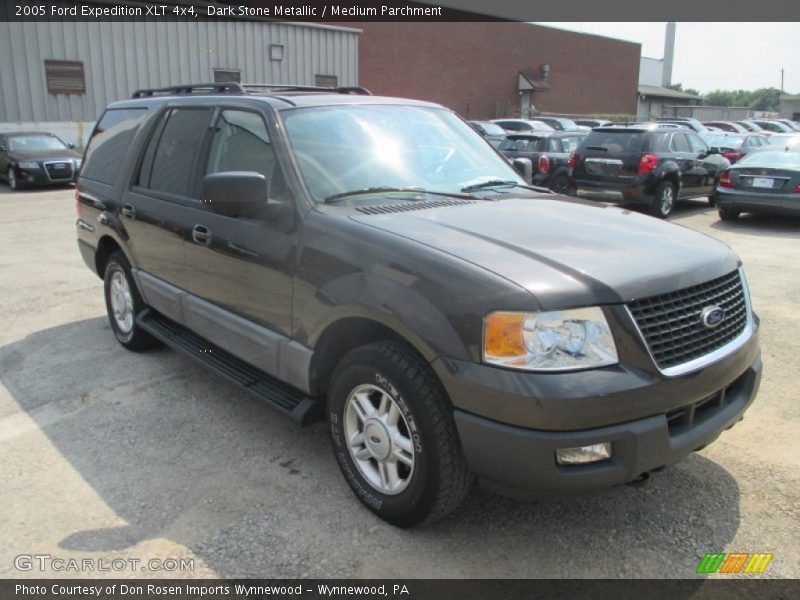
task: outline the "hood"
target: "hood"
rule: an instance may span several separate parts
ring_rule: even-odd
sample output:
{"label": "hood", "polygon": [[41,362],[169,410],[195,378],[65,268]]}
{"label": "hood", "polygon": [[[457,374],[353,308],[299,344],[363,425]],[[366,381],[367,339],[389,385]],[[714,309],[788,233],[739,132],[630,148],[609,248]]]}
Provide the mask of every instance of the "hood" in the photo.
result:
{"label": "hood", "polygon": [[434,209],[406,210],[397,213],[353,216],[355,220],[451,254],[510,280],[533,294],[543,310],[589,305],[618,303],[659,294],[698,284],[730,272],[738,267],[738,258],[726,245],[710,237],[677,225],[616,207],[562,197],[478,202]]}
{"label": "hood", "polygon": [[72,161],[76,159],[80,159],[81,155],[74,151],[69,149],[62,149],[58,150],[34,151],[13,151],[9,152],[9,157],[15,161],[34,160],[38,161],[47,160],[53,160]]}

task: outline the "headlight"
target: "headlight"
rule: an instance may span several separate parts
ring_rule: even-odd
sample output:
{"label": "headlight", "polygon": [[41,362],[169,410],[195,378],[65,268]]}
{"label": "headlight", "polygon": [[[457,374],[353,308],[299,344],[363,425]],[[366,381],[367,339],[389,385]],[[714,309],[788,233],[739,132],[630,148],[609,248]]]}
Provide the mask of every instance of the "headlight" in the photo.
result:
{"label": "headlight", "polygon": [[33,161],[22,161],[18,163],[18,167],[22,169],[38,169],[41,167],[40,166],[37,162]]}
{"label": "headlight", "polygon": [[541,371],[558,371],[590,368],[616,364],[618,360],[616,348],[607,322],[599,307],[543,312],[492,312],[484,318],[483,360],[488,364],[524,370]]}

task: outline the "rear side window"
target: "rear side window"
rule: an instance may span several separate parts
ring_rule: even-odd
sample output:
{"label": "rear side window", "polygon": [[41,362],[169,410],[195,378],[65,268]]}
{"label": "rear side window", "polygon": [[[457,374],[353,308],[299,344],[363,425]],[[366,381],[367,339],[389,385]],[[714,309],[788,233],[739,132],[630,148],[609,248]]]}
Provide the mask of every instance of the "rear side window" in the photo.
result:
{"label": "rear side window", "polygon": [[190,196],[196,157],[209,126],[210,122],[210,108],[180,108],[170,110],[152,136],[144,155],[138,180],[140,186],[154,191],[183,196]]}
{"label": "rear side window", "polygon": [[125,109],[110,109],[105,112],[96,126],[86,150],[80,177],[111,185],[117,180],[134,136],[140,124],[147,112],[147,108],[129,108]]}
{"label": "rear side window", "polygon": [[685,134],[681,133],[674,133],[672,139],[672,150],[675,152],[689,153],[691,150]]}
{"label": "rear side window", "polygon": [[613,131],[591,131],[582,144],[582,148],[588,150],[597,150],[604,151],[608,153],[636,153],[641,152],[644,142],[645,136],[643,132]]}

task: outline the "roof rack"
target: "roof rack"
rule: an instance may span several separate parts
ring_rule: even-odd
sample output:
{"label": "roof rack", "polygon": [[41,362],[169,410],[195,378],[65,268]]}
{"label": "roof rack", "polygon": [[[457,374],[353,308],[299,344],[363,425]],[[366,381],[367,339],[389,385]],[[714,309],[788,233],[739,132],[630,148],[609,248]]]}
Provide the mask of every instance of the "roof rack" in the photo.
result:
{"label": "roof rack", "polygon": [[278,92],[325,92],[343,94],[372,95],[370,91],[365,88],[357,86],[349,87],[332,87],[310,86],[287,84],[271,84],[249,83],[242,84],[237,82],[216,82],[214,83],[203,83],[189,84],[159,88],[146,88],[137,90],[133,93],[132,98],[152,97],[158,95],[188,95],[197,93],[202,94],[245,94],[257,90],[266,90]]}
{"label": "roof rack", "polygon": [[264,89],[280,91],[299,91],[322,92],[327,92],[343,94],[373,95],[368,89],[359,86],[343,87],[308,86],[304,85],[282,84],[242,83],[242,87],[246,89]]}
{"label": "roof rack", "polygon": [[172,95],[202,93],[233,94],[241,94],[246,93],[245,89],[238,83],[232,82],[219,82],[215,83],[206,83],[190,84],[160,88],[148,88],[136,90],[131,97],[136,98],[151,97],[157,95]]}

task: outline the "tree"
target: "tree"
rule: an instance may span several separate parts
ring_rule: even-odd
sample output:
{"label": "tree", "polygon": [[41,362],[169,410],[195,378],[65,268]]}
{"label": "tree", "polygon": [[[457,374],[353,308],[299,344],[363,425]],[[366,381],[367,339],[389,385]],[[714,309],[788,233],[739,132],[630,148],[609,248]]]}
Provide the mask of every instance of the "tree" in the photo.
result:
{"label": "tree", "polygon": [[761,111],[776,111],[779,109],[780,97],[782,93],[778,88],[760,88],[752,91],[746,90],[716,90],[708,93],[703,96],[705,103],[709,105],[730,107],[731,106],[749,107]]}

